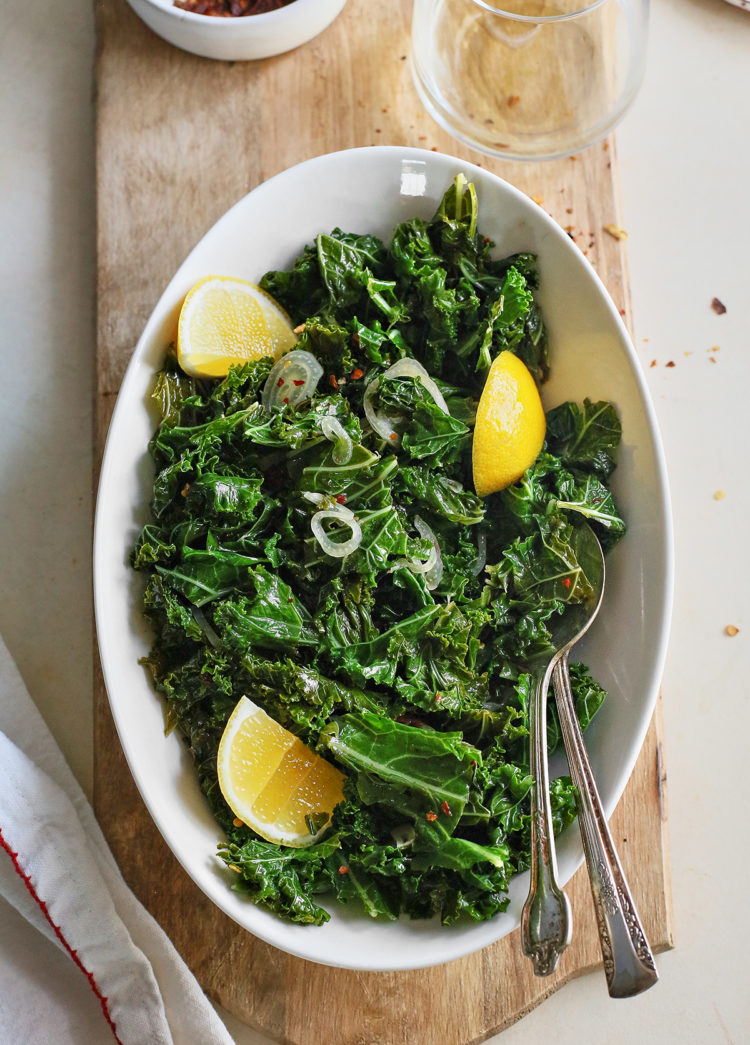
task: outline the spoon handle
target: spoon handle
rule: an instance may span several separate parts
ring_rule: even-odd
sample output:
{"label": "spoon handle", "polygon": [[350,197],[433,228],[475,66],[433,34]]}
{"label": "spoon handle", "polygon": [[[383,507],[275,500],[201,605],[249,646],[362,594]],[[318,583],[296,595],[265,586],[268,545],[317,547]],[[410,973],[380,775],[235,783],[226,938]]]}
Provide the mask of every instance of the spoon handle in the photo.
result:
{"label": "spoon handle", "polygon": [[546,976],[554,972],[562,953],[570,941],[571,929],[571,913],[569,901],[558,884],[554,837],[549,796],[546,733],[546,705],[550,674],[549,669],[537,679],[529,710],[530,752],[530,770],[533,780],[531,791],[531,851],[530,890],[522,912],[521,929],[523,953],[532,960],[536,976]]}
{"label": "spoon handle", "polygon": [[570,682],[567,653],[563,653],[555,665],[553,679],[557,708],[572,779],[578,791],[577,800],[580,826],[596,915],[607,983],[610,996],[621,998],[633,996],[651,987],[658,979],[654,959],[636,910],[612,840],[585,747],[575,708]]}

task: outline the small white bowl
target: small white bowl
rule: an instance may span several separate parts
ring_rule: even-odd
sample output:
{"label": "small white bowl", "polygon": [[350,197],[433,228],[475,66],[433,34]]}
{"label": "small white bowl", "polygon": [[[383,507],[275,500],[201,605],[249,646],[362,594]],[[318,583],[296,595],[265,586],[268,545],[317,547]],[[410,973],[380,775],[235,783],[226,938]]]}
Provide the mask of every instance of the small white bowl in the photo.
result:
{"label": "small white bowl", "polygon": [[297,0],[277,10],[262,14],[227,18],[191,13],[175,6],[171,0],[127,0],[135,13],[159,36],[181,49],[203,57],[230,61],[260,59],[284,53],[305,43],[320,33],[331,23],[344,7],[346,0]]}

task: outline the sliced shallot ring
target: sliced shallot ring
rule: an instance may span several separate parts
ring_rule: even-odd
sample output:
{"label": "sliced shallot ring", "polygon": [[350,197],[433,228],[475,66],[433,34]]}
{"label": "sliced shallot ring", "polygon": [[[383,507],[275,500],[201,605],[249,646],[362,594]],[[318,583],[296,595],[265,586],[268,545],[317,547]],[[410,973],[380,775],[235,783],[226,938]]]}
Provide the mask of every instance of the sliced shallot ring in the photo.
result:
{"label": "sliced shallot ring", "polygon": [[426,560],[422,561],[418,560],[411,560],[404,558],[399,558],[389,572],[394,572],[397,568],[404,567],[408,568],[412,573],[419,574],[426,574],[436,566],[438,553],[437,549],[434,542]]}
{"label": "sliced shallot ring", "polygon": [[[362,539],[361,527],[351,511],[341,507],[337,510],[324,510],[315,513],[311,520],[311,526],[312,532],[325,554],[335,558],[344,558],[357,549],[361,543]],[[327,519],[334,519],[351,528],[352,534],[348,540],[341,542],[333,541],[326,533],[322,523]]]}
{"label": "sliced shallot ring", "polygon": [[339,420],[329,415],[325,415],[322,419],[320,425],[323,436],[334,443],[332,454],[334,463],[338,465],[346,465],[352,457],[353,449],[353,441]]}
{"label": "sliced shallot ring", "polygon": [[392,419],[387,415],[378,413],[374,407],[372,401],[379,385],[380,378],[376,378],[367,385],[363,399],[364,412],[371,427],[378,435],[388,443],[394,445],[399,445],[401,438],[393,424],[393,420],[399,420],[398,418]]}
{"label": "sliced shallot ring", "polygon": [[424,574],[426,585],[429,591],[437,588],[442,578],[444,566],[438,540],[435,534],[425,521],[419,516],[415,516],[414,521],[416,527],[422,537],[431,541],[436,552],[436,561],[433,567],[429,571]]}
{"label": "sliced shallot ring", "polygon": [[478,576],[482,571],[486,564],[487,542],[487,536],[486,531],[480,530],[478,534],[477,543],[477,558],[471,566],[470,571],[474,576]]}
{"label": "sliced shallot ring", "polygon": [[323,373],[323,369],[315,356],[304,350],[294,349],[281,357],[272,368],[262,390],[262,405],[269,413],[286,405],[295,406],[302,401],[311,398]]}
{"label": "sliced shallot ring", "polygon": [[423,386],[433,399],[442,412],[448,414],[449,412],[446,402],[439,388],[422,364],[412,357],[402,357],[381,376],[390,378],[401,377],[413,377],[419,380]]}

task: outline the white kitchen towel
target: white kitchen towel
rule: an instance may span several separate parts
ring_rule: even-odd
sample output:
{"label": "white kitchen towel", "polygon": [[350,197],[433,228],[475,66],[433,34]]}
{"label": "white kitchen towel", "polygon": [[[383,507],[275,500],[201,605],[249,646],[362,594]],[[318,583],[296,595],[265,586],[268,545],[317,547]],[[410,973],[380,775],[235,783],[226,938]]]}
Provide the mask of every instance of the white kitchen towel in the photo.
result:
{"label": "white kitchen towel", "polygon": [[[81,1028],[101,1019],[102,1034],[95,1039],[135,1045],[232,1045],[232,1038],[169,939],[127,886],[119,871],[86,798],[29,695],[4,643],[0,640],[0,898],[0,927],[0,972],[5,980],[0,995],[0,1042],[38,1041],[55,1045],[59,1042],[91,1040],[82,1036]],[[67,959],[66,976],[74,966],[91,991],[60,997],[61,957]],[[79,995],[86,999],[87,1011],[74,1012]]]}

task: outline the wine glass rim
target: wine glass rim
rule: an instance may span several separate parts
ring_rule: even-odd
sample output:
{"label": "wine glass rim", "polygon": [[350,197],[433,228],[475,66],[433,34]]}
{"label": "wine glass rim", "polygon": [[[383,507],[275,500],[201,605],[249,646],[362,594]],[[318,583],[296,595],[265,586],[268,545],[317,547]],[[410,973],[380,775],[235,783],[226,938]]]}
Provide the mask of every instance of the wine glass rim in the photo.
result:
{"label": "wine glass rim", "polygon": [[532,14],[523,14],[506,9],[489,0],[470,0],[474,5],[481,8],[489,13],[521,22],[537,24],[563,21],[578,17],[592,11],[606,3],[612,0],[592,0],[588,3],[583,3],[574,10],[552,15]]}

